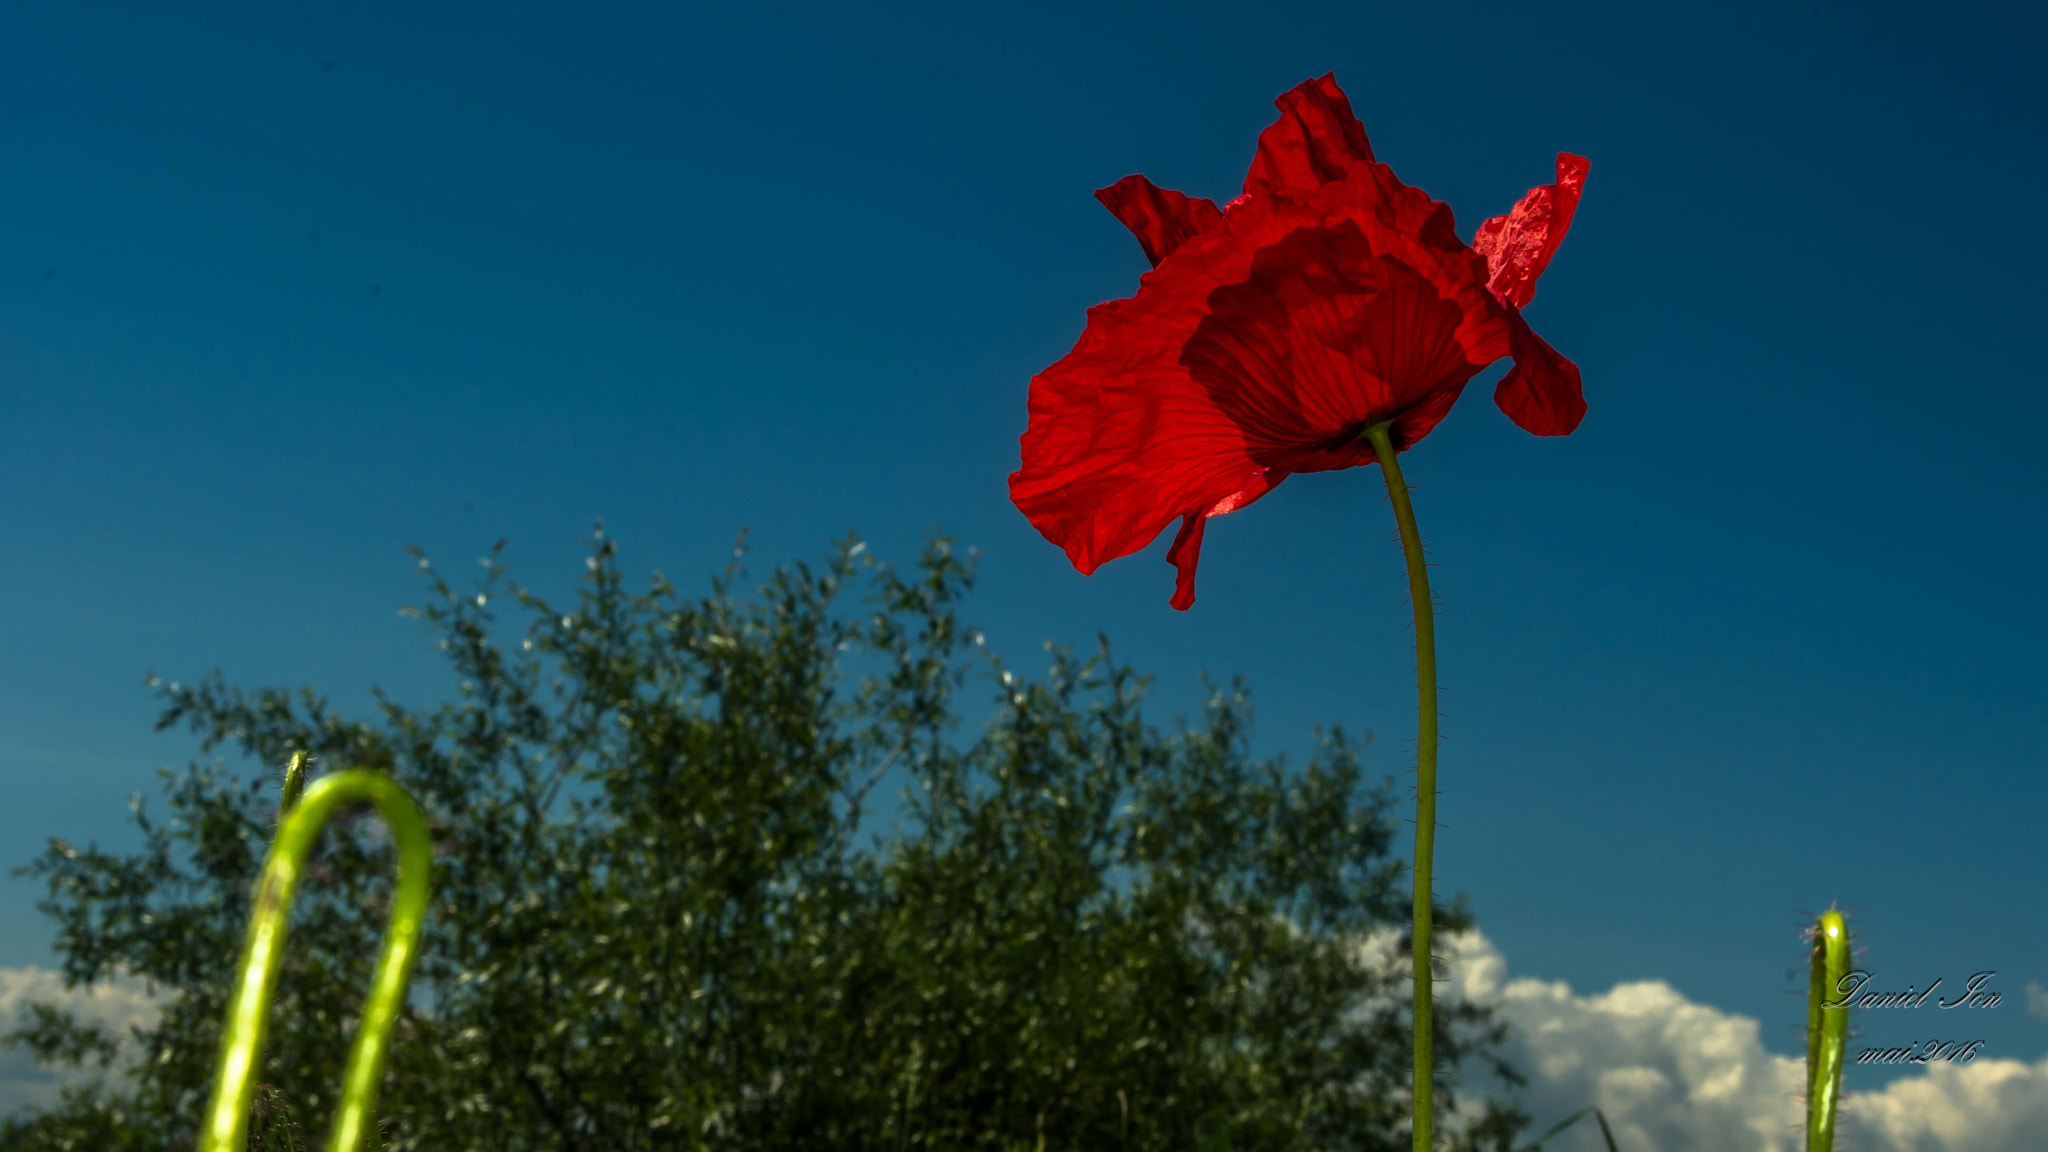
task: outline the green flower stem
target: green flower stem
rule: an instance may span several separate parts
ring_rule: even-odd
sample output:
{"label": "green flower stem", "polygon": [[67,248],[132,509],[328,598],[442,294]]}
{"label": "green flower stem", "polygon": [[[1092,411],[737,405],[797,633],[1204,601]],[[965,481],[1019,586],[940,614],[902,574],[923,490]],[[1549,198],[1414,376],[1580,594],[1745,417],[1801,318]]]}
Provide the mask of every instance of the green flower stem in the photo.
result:
{"label": "green flower stem", "polygon": [[1413,900],[1414,1072],[1412,1131],[1414,1152],[1432,1152],[1433,1094],[1431,931],[1432,927],[1432,887],[1438,739],[1437,690],[1433,607],[1422,546],[1409,494],[1391,442],[1388,422],[1369,426],[1363,435],[1372,445],[1381,466],[1399,526],[1413,603],[1418,672],[1419,735],[1417,753],[1417,804]]}
{"label": "green flower stem", "polygon": [[244,1152],[255,1074],[261,1057],[268,1013],[282,959],[293,891],[322,828],[339,805],[364,801],[373,803],[391,827],[399,855],[396,887],[386,936],[347,1065],[343,1090],[330,1134],[327,1152],[359,1152],[372,1119],[388,1043],[400,1012],[429,901],[430,838],[425,821],[405,789],[383,773],[359,769],[329,775],[312,784],[284,814],[257,887],[257,898],[242,952],[233,999],[225,1023],[213,1092],[205,1116],[199,1152]]}
{"label": "green flower stem", "polygon": [[1809,1017],[1807,1059],[1807,1152],[1832,1152],[1836,1115],[1846,1047],[1848,1012],[1843,986],[1850,969],[1850,952],[1844,917],[1833,908],[1821,914],[1815,927],[1809,990]]}

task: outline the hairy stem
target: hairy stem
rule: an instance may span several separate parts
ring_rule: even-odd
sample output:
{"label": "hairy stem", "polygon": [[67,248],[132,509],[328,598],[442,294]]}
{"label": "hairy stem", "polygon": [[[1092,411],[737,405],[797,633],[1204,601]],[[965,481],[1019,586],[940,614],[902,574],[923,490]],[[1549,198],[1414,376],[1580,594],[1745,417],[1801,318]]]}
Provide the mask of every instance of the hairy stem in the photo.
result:
{"label": "hairy stem", "polygon": [[430,836],[424,819],[406,791],[385,774],[359,769],[330,774],[310,786],[281,816],[279,829],[263,869],[224,1030],[212,1096],[206,1109],[199,1152],[243,1152],[258,1065],[285,941],[292,895],[324,823],[341,804],[365,801],[373,803],[391,827],[399,854],[396,889],[382,950],[346,1068],[343,1090],[330,1133],[327,1152],[359,1152],[372,1119],[388,1043],[402,1007],[429,900]]}
{"label": "hairy stem", "polygon": [[1844,917],[1833,908],[1821,914],[1814,928],[1809,990],[1809,1016],[1807,1062],[1807,1152],[1832,1152],[1836,1114],[1846,1048],[1848,1007],[1844,984],[1850,971],[1850,951]]}
{"label": "hairy stem", "polygon": [[1399,528],[1408,574],[1413,607],[1418,674],[1419,736],[1417,750],[1417,804],[1413,899],[1414,1071],[1412,1132],[1414,1152],[1431,1152],[1433,1120],[1432,984],[1431,957],[1433,845],[1436,822],[1436,770],[1438,743],[1437,690],[1433,606],[1422,545],[1409,494],[1391,442],[1388,422],[1367,427],[1363,435],[1372,445],[1382,469]]}
{"label": "hairy stem", "polygon": [[279,818],[282,819],[298,801],[305,787],[306,767],[309,758],[307,752],[302,750],[294,752],[285,770],[279,807]]}

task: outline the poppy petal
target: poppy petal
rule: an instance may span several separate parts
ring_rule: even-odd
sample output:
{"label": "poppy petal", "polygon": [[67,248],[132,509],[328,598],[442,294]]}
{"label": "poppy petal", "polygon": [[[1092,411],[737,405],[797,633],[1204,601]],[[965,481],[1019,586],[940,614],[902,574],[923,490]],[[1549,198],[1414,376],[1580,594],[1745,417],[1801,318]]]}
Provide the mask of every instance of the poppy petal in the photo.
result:
{"label": "poppy petal", "polygon": [[1508,309],[1513,366],[1496,387],[1495,402],[1516,424],[1532,434],[1546,436],[1568,435],[1578,427],[1588,407],[1583,397],[1579,368],[1535,334],[1517,310]]}
{"label": "poppy petal", "polygon": [[1275,469],[1262,468],[1251,475],[1240,490],[1218,501],[1205,511],[1183,515],[1180,528],[1166,556],[1167,561],[1176,567],[1176,589],[1169,605],[1184,612],[1194,603],[1193,584],[1207,519],[1237,510],[1255,501],[1276,487],[1289,473]]}
{"label": "poppy petal", "polygon": [[1008,478],[1012,503],[1084,573],[1148,546],[1176,520],[1180,521],[1166,559],[1177,569],[1173,608],[1189,609],[1207,520],[1254,503],[1296,471],[1332,470],[1374,462],[1362,430],[1386,423],[1396,452],[1414,445],[1446,415],[1477,371],[1505,355],[1516,361],[1496,389],[1496,402],[1518,425],[1541,436],[1571,433],[1585,412],[1578,369],[1533,332],[1519,314],[1570,225],[1589,165],[1583,157],[1559,153],[1556,183],[1530,190],[1507,215],[1486,221],[1470,246],[1459,237],[1450,210],[1375,161],[1367,137],[1333,76],[1325,73],[1276,99],[1281,118],[1262,133],[1241,195],[1222,209],[1131,175],[1095,194],[1138,238],[1153,266],[1133,297],[1096,306],[1072,351],[1032,379],[1021,467]]}
{"label": "poppy petal", "polygon": [[1396,441],[1403,447],[1420,439],[1449,408],[1439,397],[1453,398],[1471,376],[1511,350],[1499,305],[1483,290],[1477,257],[1439,263],[1411,235],[1391,236],[1370,217],[1363,223],[1349,218],[1321,227],[1297,227],[1257,251],[1244,278],[1211,290],[1203,319],[1185,343],[1179,360],[1243,430],[1252,459],[1286,472],[1331,470],[1371,463],[1372,451],[1357,435],[1369,423],[1394,420]]}
{"label": "poppy petal", "polygon": [[1348,99],[1335,82],[1333,72],[1304,82],[1275,100],[1282,117],[1262,133],[1243,190],[1248,195],[1266,194],[1285,189],[1312,189],[1361,174],[1375,160],[1363,127],[1353,113]]}
{"label": "poppy petal", "polygon": [[1218,501],[1205,512],[1207,516],[1223,515],[1240,509],[1257,500],[1277,486],[1291,473],[1274,468],[1261,468],[1252,474],[1238,491]]}
{"label": "poppy petal", "polygon": [[1169,605],[1179,611],[1187,611],[1194,602],[1194,581],[1200,549],[1208,515],[1200,512],[1183,515],[1181,526],[1167,554],[1166,560],[1177,568],[1175,592]]}
{"label": "poppy petal", "polygon": [[1481,225],[1472,246],[1488,258],[1490,289],[1515,308],[1526,307],[1534,295],[1536,282],[1561,243],[1577,207],[1590,163],[1586,158],[1561,152],[1556,160],[1557,182],[1531,189],[1506,216],[1490,218]]}
{"label": "poppy petal", "polygon": [[1397,447],[1412,445],[1442,417],[1472,374],[1510,351],[1505,311],[1485,288],[1486,262],[1451,233],[1448,211],[1377,166],[1370,175],[1304,192],[1253,198],[1143,277],[1137,296],[1093,307],[1074,350],[1032,380],[1021,467],[1009,478],[1012,501],[1084,573],[1145,547],[1176,518],[1249,504],[1287,473],[1349,467],[1373,460],[1357,432],[1368,423],[1393,419]]}
{"label": "poppy petal", "polygon": [[1096,192],[1095,196],[1137,237],[1148,258],[1155,267],[1183,243],[1220,223],[1223,214],[1212,201],[1202,198],[1191,198],[1179,192],[1158,187],[1142,175],[1134,174]]}
{"label": "poppy petal", "polygon": [[1192,383],[1178,363],[1179,331],[1192,326],[1180,317],[1196,310],[1171,281],[1155,286],[1156,271],[1137,297],[1090,308],[1087,327],[1073,352],[1032,379],[1029,395],[1030,423],[1020,442],[1023,466],[1009,478],[1011,499],[1048,540],[1061,546],[1077,569],[1086,575],[1107,561],[1143,549],[1176,517],[1206,508],[1240,490],[1259,465],[1246,455],[1243,432]]}

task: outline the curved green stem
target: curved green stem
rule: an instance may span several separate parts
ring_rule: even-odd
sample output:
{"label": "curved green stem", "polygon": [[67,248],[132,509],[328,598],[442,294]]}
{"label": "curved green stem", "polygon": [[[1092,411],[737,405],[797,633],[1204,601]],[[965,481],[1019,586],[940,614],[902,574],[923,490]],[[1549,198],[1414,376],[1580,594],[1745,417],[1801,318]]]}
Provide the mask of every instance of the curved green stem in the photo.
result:
{"label": "curved green stem", "polygon": [[1831,909],[1821,914],[1815,927],[1809,986],[1809,1017],[1807,1059],[1807,1152],[1832,1152],[1836,1115],[1846,1048],[1848,1010],[1845,983],[1850,970],[1850,952],[1845,921],[1840,912]]}
{"label": "curved green stem", "polygon": [[358,769],[322,777],[282,814],[279,829],[258,883],[257,898],[242,951],[233,999],[225,1023],[213,1092],[204,1119],[198,1152],[244,1152],[255,1073],[262,1053],[268,1013],[282,959],[292,895],[319,832],[336,809],[347,802],[373,802],[392,829],[399,855],[396,886],[386,936],[345,1072],[344,1086],[328,1141],[328,1152],[358,1152],[371,1122],[388,1043],[402,1006],[429,899],[430,840],[426,823],[405,789],[383,773]]}
{"label": "curved green stem", "polygon": [[1436,822],[1437,694],[1433,604],[1426,571],[1426,562],[1409,495],[1389,434],[1389,423],[1369,426],[1362,435],[1371,443],[1380,463],[1399,526],[1413,603],[1418,672],[1419,735],[1417,753],[1417,802],[1413,902],[1414,1066],[1412,1145],[1416,1152],[1431,1152],[1433,1119],[1432,987],[1431,956],[1433,845]]}

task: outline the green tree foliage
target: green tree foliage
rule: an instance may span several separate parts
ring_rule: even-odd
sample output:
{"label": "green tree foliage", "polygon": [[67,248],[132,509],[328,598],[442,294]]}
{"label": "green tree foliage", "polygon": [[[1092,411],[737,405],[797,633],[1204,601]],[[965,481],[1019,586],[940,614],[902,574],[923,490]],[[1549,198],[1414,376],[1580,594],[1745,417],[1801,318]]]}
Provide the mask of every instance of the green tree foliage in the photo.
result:
{"label": "green tree foliage", "polygon": [[[1044,681],[1020,680],[955,615],[974,574],[939,536],[906,578],[847,538],[822,569],[781,569],[744,604],[729,593],[739,561],[693,602],[657,574],[647,595],[627,594],[600,526],[575,607],[561,610],[503,579],[502,540],[477,587],[460,593],[420,557],[432,595],[423,615],[454,665],[458,699],[431,709],[405,709],[378,692],[376,722],[342,719],[315,693],[159,683],[162,729],[179,725],[270,765],[308,748],[327,769],[364,765],[395,774],[418,797],[437,830],[434,914],[382,1095],[382,1143],[390,1150],[878,1149],[1405,1149],[1408,1044],[1405,970],[1364,954],[1367,932],[1406,921],[1405,866],[1392,859],[1391,782],[1364,788],[1358,748],[1336,729],[1301,770],[1249,762],[1245,690],[1213,691],[1200,729],[1165,736],[1141,720],[1142,681],[1102,651],[1084,663],[1057,649]],[[130,972],[165,991],[164,1012],[121,1074],[7,1123],[0,1150],[190,1148],[255,877],[275,824],[273,785],[196,765],[165,775],[169,820],[134,806],[145,847],[130,856],[56,842],[23,871],[45,880],[67,979],[85,985]],[[390,863],[380,824],[367,811],[335,821],[301,887],[265,1061],[257,1127],[266,1148],[310,1145],[291,1118],[324,1127],[387,911]],[[17,1036],[47,1062],[74,1065],[111,1057],[115,1040],[48,1011]],[[1505,1032],[1485,1011],[1460,1006],[1437,1014],[1444,1077],[1473,1055],[1520,1083],[1489,1051]],[[955,699],[972,678],[989,686],[994,710],[978,739],[956,739]],[[871,790],[892,773],[906,782],[898,830],[877,836],[863,811]],[[1527,1118],[1492,1104],[1459,1146],[1500,1150]],[[530,622],[515,644],[493,627],[502,584]],[[1437,913],[1446,929],[1472,923],[1462,899]]]}

